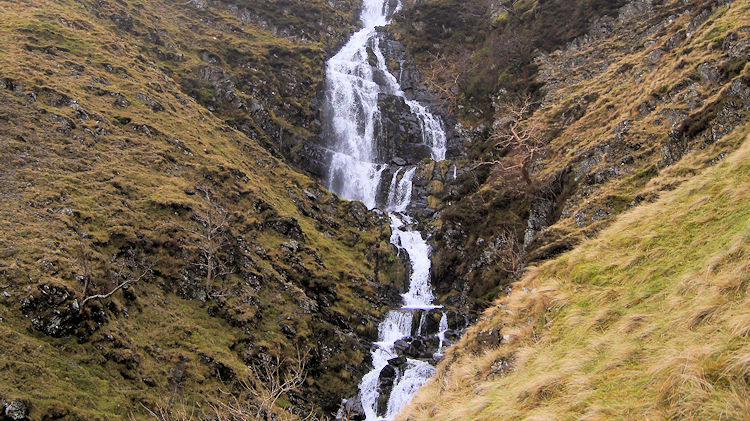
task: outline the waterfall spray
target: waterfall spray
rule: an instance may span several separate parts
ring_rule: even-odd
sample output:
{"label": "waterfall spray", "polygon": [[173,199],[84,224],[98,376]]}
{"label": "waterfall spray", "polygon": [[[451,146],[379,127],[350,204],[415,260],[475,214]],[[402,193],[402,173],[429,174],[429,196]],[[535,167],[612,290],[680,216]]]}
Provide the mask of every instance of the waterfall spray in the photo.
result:
{"label": "waterfall spray", "polygon": [[[392,229],[391,242],[408,255],[412,267],[408,291],[403,294],[403,307],[389,312],[379,326],[378,341],[373,344],[372,355],[373,369],[364,376],[359,386],[361,403],[368,421],[392,419],[411,398],[418,388],[428,380],[434,368],[429,362],[418,359],[407,359],[393,384],[384,409],[378,386],[381,372],[397,355],[396,342],[412,336],[415,309],[422,311],[419,332],[420,336],[427,311],[437,308],[430,284],[430,271],[429,246],[406,213],[411,202],[416,167],[396,168],[389,183],[385,203],[378,203],[378,192],[383,174],[390,166],[384,162],[377,162],[376,128],[380,115],[378,100],[380,93],[402,97],[412,113],[418,119],[422,134],[422,142],[430,148],[430,159],[443,160],[446,153],[446,137],[442,121],[417,101],[407,99],[396,77],[388,71],[376,28],[388,24],[388,17],[397,10],[388,10],[390,2],[386,0],[364,0],[361,17],[362,27],[327,64],[327,118],[330,125],[333,151],[327,181],[329,189],[347,199],[361,201],[370,208],[380,207],[388,211]],[[371,53],[376,59],[376,64],[372,64]],[[383,76],[376,81],[375,74]],[[445,337],[441,335],[440,348]]]}

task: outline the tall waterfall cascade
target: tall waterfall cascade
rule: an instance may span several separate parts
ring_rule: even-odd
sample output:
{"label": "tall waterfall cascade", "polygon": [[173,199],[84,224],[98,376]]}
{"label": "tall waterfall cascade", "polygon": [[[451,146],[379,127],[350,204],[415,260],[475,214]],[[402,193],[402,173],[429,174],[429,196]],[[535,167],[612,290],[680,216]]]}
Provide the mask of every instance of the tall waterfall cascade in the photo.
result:
{"label": "tall waterfall cascade", "polygon": [[[327,180],[328,188],[346,199],[362,201],[368,208],[380,208],[388,211],[392,230],[391,242],[408,255],[411,265],[411,270],[408,290],[402,294],[403,306],[389,312],[379,326],[378,341],[371,347],[373,369],[363,377],[359,386],[359,398],[367,421],[392,419],[432,374],[434,361],[442,350],[447,325],[444,313],[433,337],[440,342],[433,356],[417,358],[406,358],[399,353],[399,347],[416,335],[424,335],[426,315],[430,311],[439,311],[440,307],[435,305],[430,282],[430,248],[407,211],[411,202],[416,166],[399,167],[386,162],[378,162],[377,145],[377,127],[381,115],[378,104],[380,94],[386,94],[402,98],[420,125],[422,136],[421,142],[429,148],[429,157],[437,161],[445,159],[446,149],[446,136],[442,121],[417,101],[408,99],[399,84],[399,80],[388,69],[376,28],[387,24],[391,15],[401,7],[400,1],[389,0],[364,0],[361,15],[362,26],[327,64],[326,118],[329,125],[332,152]],[[386,367],[392,367],[395,360],[401,361],[397,369],[389,368],[389,391],[380,387]],[[390,181],[381,179],[388,173],[392,174]],[[379,189],[387,189],[387,194],[378,195]]]}

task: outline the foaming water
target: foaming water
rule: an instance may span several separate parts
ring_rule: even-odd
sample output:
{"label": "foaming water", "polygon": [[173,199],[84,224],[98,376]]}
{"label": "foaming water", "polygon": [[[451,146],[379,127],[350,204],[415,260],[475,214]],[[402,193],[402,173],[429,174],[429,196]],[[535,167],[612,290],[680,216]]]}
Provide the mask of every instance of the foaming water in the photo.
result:
{"label": "foaming water", "polygon": [[[418,120],[422,131],[422,143],[430,147],[430,159],[444,160],[446,152],[446,137],[442,121],[417,101],[407,99],[396,78],[387,68],[376,28],[387,24],[390,15],[397,10],[388,10],[388,0],[364,0],[361,16],[362,26],[327,64],[327,117],[330,122],[333,154],[331,158],[327,180],[328,188],[346,199],[362,201],[368,208],[380,207],[388,211],[392,230],[391,242],[408,255],[411,266],[409,289],[402,295],[403,307],[387,313],[378,330],[378,341],[374,343],[371,351],[373,369],[362,378],[359,386],[361,402],[368,421],[392,419],[430,377],[434,369],[430,362],[408,358],[399,371],[387,401],[387,409],[378,414],[378,403],[380,399],[379,376],[389,361],[399,356],[396,350],[396,342],[411,336],[415,309],[428,310],[436,308],[430,282],[430,247],[407,214],[411,201],[416,167],[398,167],[392,173],[384,203],[378,203],[378,193],[384,172],[390,167],[387,163],[377,161],[376,127],[379,121],[378,96],[382,93],[401,97]],[[424,311],[420,318],[418,331],[421,336],[426,315]],[[372,63],[371,53],[377,59]]]}

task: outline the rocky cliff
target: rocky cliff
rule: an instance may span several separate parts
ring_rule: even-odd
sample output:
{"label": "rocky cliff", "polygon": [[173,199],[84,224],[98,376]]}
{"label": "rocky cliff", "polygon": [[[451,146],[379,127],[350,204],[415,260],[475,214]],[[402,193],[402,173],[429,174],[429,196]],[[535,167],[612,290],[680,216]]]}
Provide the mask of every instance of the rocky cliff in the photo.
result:
{"label": "rocky cliff", "polygon": [[[740,418],[747,410],[730,396],[747,392],[740,378],[744,369],[730,362],[735,349],[746,349],[747,341],[742,333],[725,338],[733,344],[724,348],[721,339],[705,343],[716,359],[706,360],[679,349],[704,343],[690,332],[698,326],[677,327],[702,306],[701,295],[690,295],[678,304],[680,316],[668,321],[659,318],[661,309],[674,308],[660,300],[678,293],[680,273],[723,252],[724,246],[748,233],[734,217],[746,206],[743,153],[735,152],[746,139],[750,93],[748,6],[741,2],[632,1],[601,8],[588,1],[583,15],[572,6],[558,16],[570,16],[574,31],[530,34],[519,28],[542,25],[566,2],[485,2],[479,9],[461,15],[450,1],[415,2],[391,30],[410,49],[423,76],[442,70],[451,77],[429,81],[446,108],[457,114],[465,155],[457,157],[457,180],[446,180],[442,172],[425,171],[423,184],[440,181],[444,193],[434,196],[433,279],[446,304],[465,311],[478,322],[447,355],[433,382],[424,389],[402,419],[452,419],[557,418],[562,414],[576,418],[646,417],[713,418],[721,410]],[[695,225],[677,209],[715,214],[685,196],[706,187],[706,201],[735,209],[705,220],[738,222],[732,229]],[[730,328],[736,301],[717,297],[716,316],[705,332]],[[705,373],[689,380],[702,383],[713,395],[670,383],[688,369]],[[730,177],[723,194],[708,187],[714,182],[680,187],[703,172],[708,179]],[[691,247],[669,239],[704,238],[706,247],[684,259],[671,260]],[[600,354],[575,359],[573,348],[579,339]],[[639,399],[620,399],[604,378],[612,379]],[[457,61],[449,52],[463,41],[469,51]],[[648,250],[670,250],[670,255],[652,263]],[[728,282],[741,290],[740,303],[747,294],[741,275]],[[630,345],[629,358],[617,353],[606,344]],[[642,341],[634,337],[626,320],[641,326]],[[636,376],[653,376],[638,394]],[[650,334],[666,327],[672,334],[659,338]],[[745,264],[740,256],[729,263],[735,270]],[[463,19],[474,22],[475,32],[460,23]],[[617,367],[630,367],[631,378]],[[719,164],[734,152],[732,163]],[[725,371],[717,378],[710,367]],[[630,260],[617,260],[616,255],[627,255]],[[613,238],[623,239],[613,249]],[[480,91],[474,83],[483,77]]]}
{"label": "rocky cliff", "polygon": [[[432,85],[436,94],[458,117],[456,132],[462,136],[464,154],[458,156],[457,180],[453,181],[442,171],[425,173],[421,185],[434,187],[430,207],[439,211],[434,224],[434,280],[446,299],[481,311],[517,275],[521,266],[554,256],[575,246],[581,239],[594,236],[621,212],[658,197],[659,191],[648,182],[691,150],[715,144],[747,117],[747,29],[742,19],[742,5],[725,2],[631,2],[616,9],[591,7],[583,17],[569,10],[584,30],[570,32],[570,40],[553,34],[544,42],[538,41],[539,35],[519,35],[518,43],[529,46],[523,59],[530,67],[518,65],[513,72],[505,66],[512,56],[484,62],[487,47],[519,26],[542,26],[563,2],[528,5],[493,3],[482,9],[487,22],[474,25],[489,32],[469,32],[462,26],[439,36],[429,30],[439,22],[445,2],[421,2],[404,12],[402,22],[413,18],[425,24],[392,28],[397,38],[410,47],[424,76],[437,69],[453,74],[459,82],[447,96],[439,80]],[[522,95],[528,95],[533,108],[523,115],[524,124],[538,131],[534,156],[528,163],[530,178],[525,182],[518,169],[519,149],[498,146],[514,106]],[[483,110],[467,82],[477,73],[496,75],[495,90],[484,94],[493,111]],[[469,68],[454,67],[437,58],[464,38],[472,55],[465,60],[475,64]],[[526,89],[520,96],[505,84],[509,77]],[[423,53],[427,39],[434,43],[435,52]],[[544,51],[553,39],[558,41],[559,49]],[[725,145],[728,151],[737,145]]]}

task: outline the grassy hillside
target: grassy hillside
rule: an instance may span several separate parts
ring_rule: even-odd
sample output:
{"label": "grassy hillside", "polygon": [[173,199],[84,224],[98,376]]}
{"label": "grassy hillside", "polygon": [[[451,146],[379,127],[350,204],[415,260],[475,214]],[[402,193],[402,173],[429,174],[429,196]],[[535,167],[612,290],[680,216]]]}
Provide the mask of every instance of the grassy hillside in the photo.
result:
{"label": "grassy hillside", "polygon": [[[198,95],[188,89],[190,72],[209,74],[224,66],[202,50],[243,51],[242,65],[276,94],[258,99],[262,107],[287,108],[280,96],[314,99],[311,93],[288,93],[284,72],[321,66],[326,44],[317,32],[297,23],[311,17],[277,13],[291,2],[245,3],[246,15],[221,2],[178,2],[49,0],[45,1],[0,1],[0,161],[0,358],[0,399],[3,405],[18,398],[27,404],[31,419],[103,420],[147,417],[147,410],[184,407],[199,414],[239,402],[253,411],[290,417],[310,411],[330,414],[355,388],[379,319],[395,293],[387,282],[403,282],[404,268],[390,244],[388,222],[359,204],[343,202],[269,153],[258,140],[226,123],[226,115],[208,108],[217,92]],[[274,405],[259,408],[268,379],[257,372],[271,366],[282,378],[292,372],[300,350],[305,363],[300,384],[279,396]],[[327,2],[304,2],[292,9],[327,16],[307,25],[323,25],[330,19],[349,20]],[[247,90],[224,84],[224,94],[235,92],[240,106],[252,99]],[[325,26],[319,31],[340,34]],[[118,284],[138,281],[118,290]]]}
{"label": "grassy hillside", "polygon": [[[419,54],[419,45],[434,45],[435,51],[466,40],[471,58],[478,63],[467,68],[446,66],[462,79],[479,72],[486,78],[507,78],[529,96],[531,105],[522,116],[519,127],[535,129],[535,152],[527,161],[530,182],[525,181],[518,166],[525,153],[518,145],[502,145],[512,111],[519,109],[518,93],[506,86],[489,83],[489,113],[474,113],[469,109],[481,101],[459,94],[457,114],[464,137],[465,156],[457,158],[458,178],[430,199],[440,211],[434,223],[433,279],[444,300],[462,303],[479,313],[516,278],[519,267],[552,258],[604,229],[622,212],[656,199],[667,186],[654,187],[649,181],[679,161],[688,151],[718,145],[712,157],[692,170],[697,172],[713,159],[732,151],[738,144],[721,140],[733,129],[747,120],[749,105],[750,6],[745,2],[694,1],[630,2],[619,8],[584,7],[579,13],[571,6],[570,30],[561,32],[554,24],[550,38],[543,43],[550,11],[563,6],[560,2],[495,2],[470,16],[486,24],[495,13],[512,3],[515,8],[529,8],[528,12],[509,11],[507,25],[534,28],[532,32],[510,32],[522,43],[535,46],[519,52],[521,58],[534,66],[533,73],[501,70],[513,63],[513,56],[503,54],[479,61],[480,49],[471,50],[472,38],[509,33],[499,27],[486,34],[478,23],[437,33],[449,38],[432,40],[429,35],[441,18],[447,19],[450,1],[434,0],[416,3],[404,16],[418,17],[426,23],[407,31],[397,22],[394,33]],[[425,78],[431,77],[429,60],[420,67]]]}
{"label": "grassy hillside", "polygon": [[750,409],[750,220],[750,127],[745,124],[728,137],[743,143],[739,149],[714,166],[688,179],[707,153],[698,151],[650,182],[661,186],[685,182],[653,203],[626,212],[596,238],[553,260],[529,270],[508,295],[498,300],[446,356],[434,378],[400,416],[400,420],[595,419],[747,419]]}

